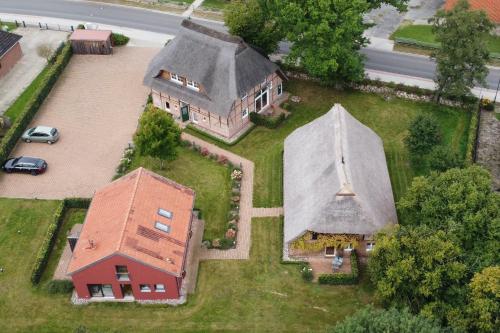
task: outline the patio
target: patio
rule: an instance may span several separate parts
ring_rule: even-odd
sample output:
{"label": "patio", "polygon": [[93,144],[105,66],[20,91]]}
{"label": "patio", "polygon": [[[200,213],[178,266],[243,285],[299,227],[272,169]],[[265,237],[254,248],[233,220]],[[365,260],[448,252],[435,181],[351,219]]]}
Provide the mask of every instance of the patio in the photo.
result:
{"label": "patio", "polygon": [[311,256],[305,259],[309,264],[312,269],[314,279],[312,280],[317,282],[318,277],[323,274],[347,273],[347,274],[351,273],[351,256],[350,252],[344,252],[343,256],[340,256],[344,259],[342,265],[338,268],[333,269],[332,263],[335,257],[315,256]]}

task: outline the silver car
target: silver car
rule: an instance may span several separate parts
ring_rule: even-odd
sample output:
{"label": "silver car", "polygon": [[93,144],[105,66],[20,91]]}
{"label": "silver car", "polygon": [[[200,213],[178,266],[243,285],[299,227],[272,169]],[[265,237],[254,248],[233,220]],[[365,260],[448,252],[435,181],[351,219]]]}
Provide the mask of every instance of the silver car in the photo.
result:
{"label": "silver car", "polygon": [[55,128],[44,126],[38,126],[33,128],[28,129],[22,136],[22,140],[28,143],[33,141],[34,142],[45,142],[49,144],[56,142],[59,138],[59,131]]}

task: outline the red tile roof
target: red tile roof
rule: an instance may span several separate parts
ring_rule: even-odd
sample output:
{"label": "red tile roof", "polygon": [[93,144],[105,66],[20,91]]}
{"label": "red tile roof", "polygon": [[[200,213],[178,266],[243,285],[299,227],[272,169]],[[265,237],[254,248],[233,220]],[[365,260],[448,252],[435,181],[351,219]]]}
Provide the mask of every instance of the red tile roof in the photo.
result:
{"label": "red tile roof", "polygon": [[70,35],[70,40],[78,40],[99,41],[106,41],[109,37],[111,35],[112,31],[108,30],[101,30],[81,29],[77,29]]}
{"label": "red tile roof", "polygon": [[[491,21],[496,24],[500,24],[500,0],[468,0],[472,10],[484,10],[487,14]],[[447,0],[444,6],[444,10],[449,10],[453,8],[458,1],[459,0]]]}
{"label": "red tile roof", "polygon": [[[184,258],[186,254],[195,195],[194,191],[156,174],[143,168],[139,168],[106,186],[96,192],[89,208],[80,236],[73,253],[67,272],[71,274],[95,263],[114,254],[121,254],[180,277],[183,272]],[[155,228],[156,221],[171,227],[168,233]],[[159,208],[173,213],[171,219],[158,215]]]}

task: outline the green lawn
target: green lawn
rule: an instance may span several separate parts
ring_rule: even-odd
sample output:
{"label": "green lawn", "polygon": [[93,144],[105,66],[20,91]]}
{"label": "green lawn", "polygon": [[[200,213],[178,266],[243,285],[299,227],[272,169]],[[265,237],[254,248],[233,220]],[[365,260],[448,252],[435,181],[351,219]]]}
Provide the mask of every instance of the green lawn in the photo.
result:
{"label": "green lawn", "polygon": [[359,286],[322,286],[315,284],[308,284],[302,281],[297,266],[280,264],[282,245],[281,221],[277,219],[257,219],[252,222],[252,246],[250,259],[243,261],[209,261],[201,263],[196,293],[190,297],[186,305],[175,307],[156,305],[144,306],[133,304],[94,304],[76,307],[69,302],[69,295],[48,295],[42,287],[31,288],[29,277],[34,258],[58,203],[53,201],[0,199],[0,264],[5,270],[0,276],[0,331],[4,332],[73,333],[78,326],[86,327],[88,332],[207,332],[211,331],[268,332],[316,332],[324,330],[372,300],[372,288],[364,278]]}
{"label": "green lawn", "polygon": [[230,0],[204,0],[202,4],[202,7],[210,9],[221,10],[223,10],[230,2]]}
{"label": "green lawn", "polygon": [[0,24],[0,28],[4,28],[2,27],[6,26],[8,27],[8,31],[10,32],[14,31],[17,27],[15,23],[11,22],[3,22],[3,20]]}
{"label": "green lawn", "polygon": [[431,113],[437,118],[443,130],[444,143],[451,145],[464,156],[470,118],[469,113],[452,108],[426,103],[417,103],[397,98],[387,101],[378,95],[352,91],[339,91],[306,81],[290,80],[285,88],[294,95],[299,95],[302,99],[301,103],[293,106],[292,114],[279,128],[272,130],[257,126],[250,134],[237,144],[233,146],[220,145],[255,162],[256,167],[254,181],[254,207],[269,207],[282,205],[282,162],[283,140],[295,129],[300,127],[327,112],[334,103],[340,103],[355,117],[380,135],[384,141],[384,146],[393,188],[395,200],[399,199],[411,182],[412,178],[416,175],[427,174],[426,166],[415,169],[410,165],[408,153],[403,143],[409,123],[419,113]]}
{"label": "green lawn", "polygon": [[[404,25],[406,26],[401,26],[391,35],[391,39],[400,38],[409,38],[417,40],[423,42],[432,43],[436,43],[435,38],[431,30],[431,25]],[[500,53],[500,36],[487,35],[486,41],[489,51],[496,53]]]}
{"label": "green lawn", "polygon": [[67,236],[69,232],[74,225],[79,223],[83,224],[87,210],[88,209],[76,209],[72,208],[67,211],[62,225],[59,231],[56,242],[49,258],[49,261],[45,270],[42,276],[41,282],[42,286],[45,282],[51,281],[59,261],[61,255],[67,243]]}
{"label": "green lawn", "polygon": [[141,166],[158,173],[179,183],[192,188],[196,193],[196,198],[195,207],[201,210],[205,225],[204,239],[222,238],[227,229],[228,217],[230,206],[231,185],[229,168],[221,165],[216,162],[202,156],[196,152],[186,148],[179,148],[179,153],[177,159],[171,162],[166,162],[164,170],[160,170],[160,166],[158,161],[151,158],[136,156],[132,162],[131,171]]}

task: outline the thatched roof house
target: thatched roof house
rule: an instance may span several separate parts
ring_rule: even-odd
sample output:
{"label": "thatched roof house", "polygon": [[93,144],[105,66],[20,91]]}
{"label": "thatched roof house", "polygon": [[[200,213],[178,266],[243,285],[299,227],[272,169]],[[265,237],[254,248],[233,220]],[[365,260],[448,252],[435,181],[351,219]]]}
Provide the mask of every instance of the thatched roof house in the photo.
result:
{"label": "thatched roof house", "polygon": [[386,225],[396,223],[397,218],[391,185],[381,138],[372,130],[361,123],[352,116],[339,104],[335,104],[327,114],[294,131],[285,141],[284,156],[284,209],[285,213],[284,236],[285,246],[303,235],[307,231],[324,234],[347,234],[371,236]]}

